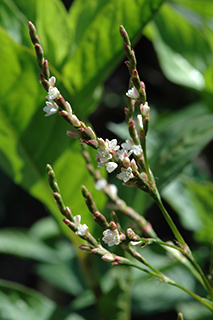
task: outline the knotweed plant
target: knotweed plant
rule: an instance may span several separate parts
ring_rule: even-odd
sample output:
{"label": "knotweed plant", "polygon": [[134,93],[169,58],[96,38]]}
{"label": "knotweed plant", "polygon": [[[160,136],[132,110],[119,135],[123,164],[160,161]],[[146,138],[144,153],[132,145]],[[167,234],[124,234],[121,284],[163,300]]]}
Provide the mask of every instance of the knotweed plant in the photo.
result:
{"label": "knotweed plant", "polygon": [[[135,56],[127,33],[123,26],[119,26],[124,45],[124,51],[127,58],[126,64],[130,75],[129,88],[126,93],[127,99],[127,106],[124,110],[126,123],[129,131],[129,139],[119,145],[116,139],[108,140],[97,137],[93,130],[83,122],[79,120],[77,115],[73,113],[71,105],[62,96],[56,85],[56,78],[50,75],[48,62],[44,57],[43,50],[35,26],[29,21],[30,37],[34,45],[38,63],[41,70],[40,81],[47,93],[46,99],[46,105],[43,109],[46,117],[56,114],[61,116],[71,125],[71,129],[66,132],[70,138],[78,139],[82,147],[82,153],[88,169],[94,180],[95,188],[107,196],[113,209],[109,220],[98,209],[92,196],[85,186],[82,186],[82,193],[89,210],[93,215],[95,221],[103,230],[102,239],[96,239],[90,232],[89,228],[81,219],[81,215],[73,215],[70,208],[64,204],[53,168],[48,164],[47,169],[50,186],[53,191],[53,195],[61,213],[65,216],[64,222],[77,236],[84,240],[84,244],[79,245],[79,249],[85,251],[85,254],[94,254],[100,256],[105,262],[110,262],[112,266],[123,265],[136,268],[158,279],[162,282],[180,288],[199,301],[213,312],[213,293],[211,284],[193,256],[191,251],[163,204],[155,182],[154,176],[148,162],[146,144],[150,118],[150,109],[146,97],[145,85],[140,79],[137,69]],[[116,176],[124,186],[137,188],[146,193],[156,202],[173,233],[175,240],[166,242],[160,239],[148,221],[131,207],[127,206],[124,199],[119,199],[116,186],[108,183],[102,176],[98,168],[104,167],[109,174],[116,174]],[[156,243],[176,258],[180,263],[185,265],[199,281],[207,292],[206,298],[200,296],[184,287],[149,264],[138,249],[151,244]],[[115,211],[121,212],[132,220],[136,226],[135,230],[128,228],[124,231]],[[116,255],[109,247],[120,246],[134,259]],[[97,153],[95,159],[97,163],[97,169],[93,165],[87,147],[95,149]],[[132,119],[136,113],[137,123]],[[182,315],[178,314],[178,319],[182,319]]]}

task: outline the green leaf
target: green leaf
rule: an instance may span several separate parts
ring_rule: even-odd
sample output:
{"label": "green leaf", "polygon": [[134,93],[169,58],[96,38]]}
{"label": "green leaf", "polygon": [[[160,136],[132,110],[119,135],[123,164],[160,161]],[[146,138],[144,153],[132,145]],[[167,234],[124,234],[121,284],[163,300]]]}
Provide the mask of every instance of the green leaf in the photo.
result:
{"label": "green leaf", "polygon": [[66,320],[84,320],[83,318],[76,314],[58,307],[55,303],[43,295],[33,290],[27,288],[18,284],[7,281],[0,280],[0,316],[1,320],[8,320],[6,319],[15,320],[59,320],[57,319]]}
{"label": "green leaf", "polygon": [[130,37],[134,44],[140,36],[143,28],[156,12],[164,1],[162,0],[156,0],[149,2],[142,0],[138,1],[134,0],[130,2],[127,0],[113,1],[115,0],[105,1],[96,1],[94,0],[87,2],[83,0],[76,0],[70,8],[70,29],[73,39],[72,49],[66,63],[63,68],[62,73],[65,79],[67,87],[70,88],[71,95],[75,95],[76,103],[80,105],[86,100],[89,105],[92,97],[98,94],[96,90],[101,83],[105,80],[118,64],[123,56],[122,40],[119,34],[119,27],[122,23],[128,31]]}
{"label": "green leaf", "polygon": [[201,222],[201,225],[199,229],[195,231],[195,238],[199,241],[207,243],[212,243],[213,239],[212,233],[213,223],[213,183],[209,182],[200,183],[193,181],[189,181],[186,185],[189,193],[189,197],[193,205],[193,208],[196,212]]}
{"label": "green leaf", "polygon": [[[1,155],[0,164],[3,169],[11,178],[15,183],[19,184],[32,195],[44,203],[54,215],[60,226],[68,237],[71,233],[67,227],[63,226],[62,219],[53,199],[47,179],[46,170],[46,164],[50,163],[55,169],[64,199],[66,205],[72,206],[74,215],[77,214],[87,212],[81,193],[81,185],[85,184],[94,195],[99,194],[94,188],[92,180],[88,173],[83,160],[78,142],[66,137],[66,130],[69,128],[67,123],[60,118],[56,116],[49,118],[45,118],[42,109],[42,105],[45,101],[44,96],[44,90],[40,85],[36,76],[37,70],[35,58],[26,48],[20,47],[10,39],[11,38],[0,28],[2,48],[0,55],[0,59],[2,63],[2,73],[8,76],[6,82],[3,77],[0,80],[0,94],[1,98],[0,121],[1,134],[0,147]],[[92,218],[86,213],[82,221],[93,228]],[[97,205],[103,203],[104,197],[99,195],[97,199]],[[59,86],[63,91],[63,86],[59,82]]]}
{"label": "green leaf", "polygon": [[0,230],[0,252],[4,254],[11,254],[22,258],[33,259],[40,261],[47,262],[57,262],[60,257],[57,252],[57,251],[48,246],[41,241],[33,237],[26,231],[18,229],[10,228]]}
{"label": "green leaf", "polygon": [[[105,279],[108,290],[105,290],[105,292],[99,301],[98,304],[106,320],[128,320],[130,317],[130,305],[131,301],[130,297],[131,283],[131,269],[127,267],[123,266],[117,266],[110,270],[110,274],[107,274]],[[109,289],[109,282],[111,282],[111,286]],[[109,307],[110,304],[110,309]]]}
{"label": "green leaf", "polygon": [[157,179],[157,184],[161,189],[175,178],[191,160],[195,158],[212,138],[213,134],[213,129],[212,125],[213,117],[211,114],[206,114],[206,109],[205,105],[198,105],[193,105],[164,119],[161,119],[155,127],[157,131],[160,141],[150,160],[150,167],[152,168],[154,175]]}
{"label": "green leaf", "polygon": [[72,261],[67,260],[69,261],[63,263],[51,264],[47,263],[45,264],[43,263],[36,266],[36,272],[39,276],[41,278],[50,283],[57,288],[61,289],[63,291],[73,295],[73,296],[77,296],[83,292],[83,287],[80,281],[79,280],[79,275],[77,271],[79,271],[79,266],[77,261],[73,259]]}
{"label": "green leaf", "polygon": [[[193,5],[190,9],[186,6],[178,4],[182,1],[176,1],[164,5],[154,20],[154,22],[146,28],[145,33],[149,38],[151,38],[160,62],[161,67],[166,77],[173,82],[200,90],[204,88],[205,84],[204,74],[211,64],[212,58],[212,32],[209,32],[208,22],[209,16],[206,11],[206,17],[201,17],[198,13],[193,10]],[[204,7],[204,4],[199,3]]]}
{"label": "green leaf", "polygon": [[186,303],[183,302],[177,305],[177,311],[181,311],[182,312],[184,316],[184,320],[212,320],[212,312],[203,305],[200,303],[196,301],[189,301]]}
{"label": "green leaf", "polygon": [[68,23],[69,19],[67,12],[62,2],[58,0],[36,0],[36,6],[37,14],[34,23],[37,29],[46,57],[54,67],[59,68],[62,64],[64,60],[67,56],[70,50],[72,42],[72,37]]}
{"label": "green leaf", "polygon": [[15,3],[11,0],[2,0],[0,3],[0,26],[5,29],[12,39],[18,43],[23,45],[30,46],[31,40],[30,42],[29,33],[27,27],[27,23],[28,21],[26,17],[18,8]]}

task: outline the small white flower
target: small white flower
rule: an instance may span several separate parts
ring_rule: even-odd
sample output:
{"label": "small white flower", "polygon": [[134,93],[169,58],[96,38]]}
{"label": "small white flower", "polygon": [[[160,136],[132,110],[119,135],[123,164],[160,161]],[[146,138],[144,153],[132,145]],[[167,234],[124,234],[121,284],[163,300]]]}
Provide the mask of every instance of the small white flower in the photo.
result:
{"label": "small white flower", "polygon": [[81,220],[81,215],[76,215],[78,216],[74,216],[74,221],[76,225],[77,229],[77,231],[75,233],[80,236],[85,236],[88,232],[88,226],[85,224],[81,225],[83,224],[80,224]]}
{"label": "small white flower", "polygon": [[116,185],[112,184],[109,184],[109,189],[110,193],[113,198],[117,196],[118,189],[117,189]]}
{"label": "small white flower", "polygon": [[140,111],[143,117],[144,115],[144,117],[147,116],[149,114],[150,108],[148,105],[147,101],[144,105],[142,103],[140,106]]}
{"label": "small white flower", "polygon": [[[131,139],[127,139],[124,143],[121,144],[123,145],[121,145],[124,150],[131,152],[130,155],[132,152],[136,155],[140,155],[142,153],[142,149],[140,145],[135,145],[134,143]],[[128,156],[129,158],[129,154],[128,152]]]}
{"label": "small white flower", "polygon": [[85,236],[88,232],[88,226],[85,224],[82,225],[81,223],[78,227],[78,229],[75,233],[80,236]]}
{"label": "small white flower", "polygon": [[137,99],[139,98],[139,94],[136,88],[134,87],[130,89],[129,89],[127,93],[126,92],[126,96],[130,98]]}
{"label": "small white flower", "polygon": [[142,115],[140,114],[138,115],[137,116],[138,126],[141,131],[143,131],[143,122]]}
{"label": "small white flower", "polygon": [[104,189],[107,185],[107,183],[106,179],[99,179],[95,184],[95,188],[96,190],[100,190]]}
{"label": "small white flower", "polygon": [[122,150],[118,150],[117,153],[118,158],[122,161],[123,161],[125,156],[130,157],[130,155],[131,155],[133,151],[131,149],[128,153],[126,149],[120,149]]}
{"label": "small white flower", "polygon": [[54,87],[56,80],[56,79],[53,75],[50,79],[49,77],[49,81],[48,81],[50,86],[53,87]]}
{"label": "small white flower", "polygon": [[120,242],[120,238],[119,233],[117,229],[113,230],[113,231],[109,229],[108,229],[103,232],[104,237],[101,239],[107,244],[108,244],[109,247],[112,247],[114,245],[118,245]]}
{"label": "small white flower", "polygon": [[43,109],[43,111],[47,114],[44,116],[49,116],[56,113],[58,110],[58,106],[52,101],[46,101],[46,105]]}
{"label": "small white flower", "polygon": [[116,139],[112,139],[111,141],[107,139],[106,140],[105,142],[108,149],[112,149],[116,151],[121,147],[118,145],[117,144],[117,140]]}
{"label": "small white flower", "polygon": [[48,100],[53,100],[59,97],[60,93],[59,90],[55,87],[50,86],[48,90],[48,97],[47,95]]}
{"label": "small white flower", "polygon": [[126,168],[121,168],[121,170],[122,172],[117,175],[117,178],[124,181],[125,183],[130,180],[130,179],[134,177],[133,173],[132,172],[132,168],[130,167]]}
{"label": "small white flower", "polygon": [[133,145],[132,148],[134,154],[138,156],[142,153],[142,150],[141,145]]}
{"label": "small white flower", "polygon": [[130,241],[130,245],[134,246],[138,246],[143,242],[141,241]]}
{"label": "small white flower", "polygon": [[98,161],[100,163],[100,166],[102,166],[101,164],[104,164],[105,163],[112,158],[112,155],[107,151],[109,150],[105,149],[104,150],[99,148],[97,149],[98,153],[95,158],[97,162]]}
{"label": "small white flower", "polygon": [[122,148],[127,151],[131,150],[134,143],[133,142],[131,139],[127,139],[124,143],[121,144]]}
{"label": "small white flower", "polygon": [[75,224],[78,225],[80,224],[81,220],[81,215],[77,215],[73,217],[74,219]]}
{"label": "small white flower", "polygon": [[108,173],[110,173],[114,171],[118,166],[118,164],[114,162],[108,162],[106,165],[106,169]]}

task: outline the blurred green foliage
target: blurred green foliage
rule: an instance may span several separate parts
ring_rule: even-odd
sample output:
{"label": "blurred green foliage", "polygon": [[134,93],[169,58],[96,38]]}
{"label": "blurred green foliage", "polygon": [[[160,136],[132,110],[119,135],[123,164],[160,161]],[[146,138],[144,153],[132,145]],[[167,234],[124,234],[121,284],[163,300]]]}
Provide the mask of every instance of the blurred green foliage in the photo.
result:
{"label": "blurred green foliage", "polygon": [[[16,183],[45,205],[53,216],[36,222],[28,231],[18,228],[7,228],[0,230],[0,253],[38,261],[34,271],[44,282],[69,294],[73,301],[62,308],[44,295],[17,284],[1,280],[0,287],[0,319],[67,319],[77,320],[98,318],[93,294],[79,271],[75,251],[66,238],[59,237],[63,233],[68,239],[73,238],[67,227],[62,226],[61,217],[53,200],[46,176],[45,167],[48,162],[54,167],[65,203],[72,208],[74,215],[81,213],[83,222],[101,238],[101,229],[95,230],[95,225],[86,210],[81,194],[81,185],[85,184],[92,193],[99,208],[104,210],[106,199],[95,190],[80,153],[79,143],[65,136],[68,125],[58,117],[45,118],[42,109],[45,103],[45,93],[36,76],[39,71],[27,28],[28,19],[35,23],[52,74],[57,77],[57,86],[68,101],[79,118],[86,122],[90,114],[97,108],[102,98],[104,83],[124,57],[121,38],[119,34],[119,25],[124,24],[134,45],[143,34],[152,44],[163,75],[171,82],[184,88],[184,93],[194,97],[191,104],[178,111],[158,106],[164,104],[165,96],[156,97],[151,108],[151,126],[149,138],[149,150],[151,167],[157,179],[157,183],[167,203],[178,215],[185,232],[189,231],[194,233],[193,247],[197,258],[204,267],[210,255],[213,204],[212,199],[213,185],[211,179],[212,164],[209,159],[196,158],[213,137],[213,117],[212,113],[213,77],[213,4],[211,0],[175,0],[171,1],[123,0],[116,1],[74,0],[68,12],[60,0],[34,0],[29,3],[24,0],[0,0],[0,61],[1,65],[0,92],[0,165],[3,172]],[[206,320],[212,317],[211,313],[176,289],[148,281],[146,276],[134,270],[131,274],[125,270],[108,268],[104,263],[95,260],[99,281],[104,295],[99,302],[99,311],[106,314],[107,319],[130,319],[130,312],[135,319],[151,315],[159,320],[162,313],[168,310],[183,311],[185,320]],[[150,262],[193,290],[203,293],[192,276],[175,262],[165,259],[164,253],[155,248],[145,248],[143,253]],[[136,210],[143,214],[152,203],[140,192],[119,186],[119,191]],[[110,124],[121,140],[129,137],[121,125]],[[161,319],[167,319],[165,313]]]}

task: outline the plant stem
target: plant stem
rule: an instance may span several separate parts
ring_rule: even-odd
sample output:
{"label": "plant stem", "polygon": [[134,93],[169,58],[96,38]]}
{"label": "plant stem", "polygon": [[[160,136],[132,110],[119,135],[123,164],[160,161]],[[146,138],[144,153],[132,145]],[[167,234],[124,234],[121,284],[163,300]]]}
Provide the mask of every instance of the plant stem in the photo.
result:
{"label": "plant stem", "polygon": [[210,301],[201,297],[193,292],[187,289],[166,276],[160,273],[156,270],[156,272],[145,269],[135,264],[132,264],[132,266],[146,273],[158,278],[163,282],[179,288],[190,295],[191,296],[195,299],[197,300],[213,312],[213,303]]}
{"label": "plant stem", "polygon": [[186,250],[186,251],[190,250],[188,246],[181,235],[173,221],[169,214],[165,208],[163,204],[160,196],[157,189],[156,189],[153,197],[155,201],[159,207],[170,228],[172,231],[176,239],[182,248]]}
{"label": "plant stem", "polygon": [[213,300],[213,291],[211,286],[208,280],[200,267],[194,258],[188,246],[181,235],[173,221],[169,214],[165,208],[162,202],[159,194],[156,188],[156,197],[154,197],[154,198],[160,209],[163,214],[163,215],[170,227],[179,244],[180,244],[182,254],[188,259],[198,272],[202,278],[203,282],[202,282],[204,286],[209,293],[212,300]]}

